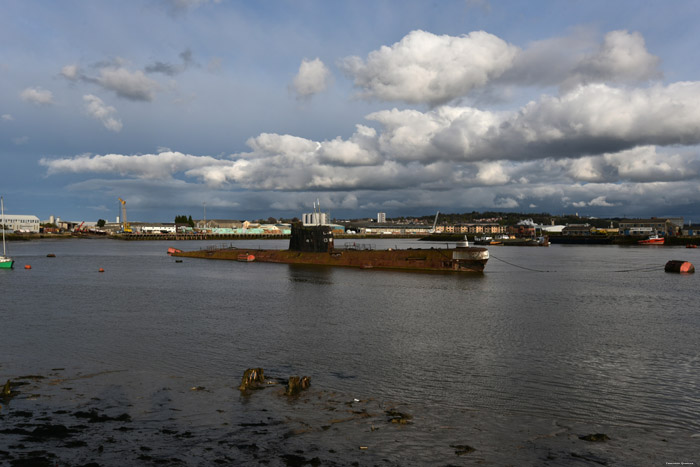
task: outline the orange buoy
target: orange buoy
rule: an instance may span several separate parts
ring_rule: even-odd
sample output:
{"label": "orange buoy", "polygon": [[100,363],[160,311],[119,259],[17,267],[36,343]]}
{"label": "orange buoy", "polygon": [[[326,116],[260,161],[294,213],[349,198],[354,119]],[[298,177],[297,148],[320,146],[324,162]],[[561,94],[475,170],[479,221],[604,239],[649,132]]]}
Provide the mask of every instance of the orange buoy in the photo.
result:
{"label": "orange buoy", "polygon": [[104,269],[103,268],[99,268],[99,272],[104,272]]}
{"label": "orange buoy", "polygon": [[31,269],[31,265],[25,265],[24,268],[27,269]]}
{"label": "orange buoy", "polygon": [[665,268],[665,272],[682,273],[694,273],[695,269],[693,264],[687,261],[671,260],[666,263]]}

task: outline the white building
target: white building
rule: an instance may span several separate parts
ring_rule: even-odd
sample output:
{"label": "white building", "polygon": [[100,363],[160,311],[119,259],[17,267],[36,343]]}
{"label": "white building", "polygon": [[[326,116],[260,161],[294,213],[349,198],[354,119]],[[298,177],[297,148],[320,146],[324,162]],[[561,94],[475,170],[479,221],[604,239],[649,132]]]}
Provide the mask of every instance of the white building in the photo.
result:
{"label": "white building", "polygon": [[377,215],[377,223],[379,224],[386,223],[386,213],[383,212],[379,212]]}
{"label": "white building", "polygon": [[0,223],[3,223],[7,228],[7,230],[24,232],[35,233],[39,233],[40,229],[40,221],[38,217],[33,215],[23,215],[5,214],[4,219],[0,219]]}
{"label": "white building", "polygon": [[176,233],[176,224],[166,224],[160,223],[158,224],[144,224],[140,226],[140,231],[145,234],[167,234],[172,233],[172,234]]}

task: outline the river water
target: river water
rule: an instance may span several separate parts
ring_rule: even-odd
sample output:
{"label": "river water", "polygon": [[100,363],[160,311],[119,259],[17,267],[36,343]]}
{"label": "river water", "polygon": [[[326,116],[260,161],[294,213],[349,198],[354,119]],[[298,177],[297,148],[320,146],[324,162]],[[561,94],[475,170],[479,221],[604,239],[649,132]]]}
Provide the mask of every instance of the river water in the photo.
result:
{"label": "river water", "polygon": [[[492,257],[483,274],[438,274],[185,259],[180,263],[165,254],[169,245],[186,250],[232,242],[127,242],[105,239],[10,242],[16,269],[0,272],[0,383],[10,379],[14,397],[0,398],[0,462],[46,461],[48,465],[250,465],[475,465],[667,465],[678,462],[700,464],[700,313],[698,305],[700,275],[665,274],[663,266],[670,259],[688,260],[700,267],[700,251],[686,248],[554,245],[547,248],[490,247]],[[237,389],[245,368],[262,367],[270,383],[245,395]],[[312,386],[297,397],[284,396],[284,382],[290,375],[309,375]],[[380,248],[430,247],[426,243],[403,240],[367,240]],[[286,248],[286,241],[239,241],[236,247]],[[582,436],[605,433],[606,441],[588,441]]]}

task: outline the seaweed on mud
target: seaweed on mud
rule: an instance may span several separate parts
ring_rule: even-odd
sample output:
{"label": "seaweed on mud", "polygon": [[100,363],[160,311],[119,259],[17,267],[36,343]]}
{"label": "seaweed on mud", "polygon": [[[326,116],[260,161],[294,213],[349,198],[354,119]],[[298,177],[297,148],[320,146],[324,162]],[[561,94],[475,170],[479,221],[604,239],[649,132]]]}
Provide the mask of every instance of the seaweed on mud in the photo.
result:
{"label": "seaweed on mud", "polygon": [[99,414],[97,410],[93,409],[88,412],[82,411],[73,412],[73,416],[77,418],[87,419],[89,423],[102,423],[111,421],[126,422],[131,422],[132,420],[129,414],[124,413],[115,417],[111,417],[103,414]]}

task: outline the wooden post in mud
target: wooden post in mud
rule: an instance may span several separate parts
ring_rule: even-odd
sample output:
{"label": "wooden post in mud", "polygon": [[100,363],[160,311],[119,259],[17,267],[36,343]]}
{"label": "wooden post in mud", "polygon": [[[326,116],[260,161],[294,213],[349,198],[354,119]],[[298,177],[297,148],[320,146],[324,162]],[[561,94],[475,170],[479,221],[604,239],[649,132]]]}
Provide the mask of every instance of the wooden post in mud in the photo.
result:
{"label": "wooden post in mud", "polygon": [[307,375],[300,378],[299,376],[290,376],[285,394],[289,396],[295,395],[299,394],[302,390],[306,390],[310,385],[310,379]]}
{"label": "wooden post in mud", "polygon": [[257,386],[258,383],[263,383],[265,379],[264,372],[262,368],[250,368],[245,370],[239,390],[246,391],[251,388]]}

